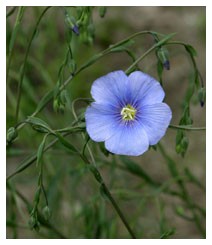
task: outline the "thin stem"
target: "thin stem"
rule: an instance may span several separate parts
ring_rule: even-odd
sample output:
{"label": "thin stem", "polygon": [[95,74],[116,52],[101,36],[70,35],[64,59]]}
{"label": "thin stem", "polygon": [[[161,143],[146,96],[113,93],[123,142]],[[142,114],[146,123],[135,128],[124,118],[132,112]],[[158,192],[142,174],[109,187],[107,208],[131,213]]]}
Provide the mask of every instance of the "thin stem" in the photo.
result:
{"label": "thin stem", "polygon": [[[92,162],[90,162],[84,154],[80,154],[80,156],[85,163],[91,165],[93,165],[95,169],[95,173],[97,174],[98,178],[96,178],[101,185],[101,189],[102,188],[116,211],[124,224],[126,228],[134,240],[136,237],[134,233],[130,227],[126,219],[118,205],[112,196],[109,190],[104,182],[100,173],[96,167],[95,160],[91,150],[87,142],[88,153],[89,152],[91,159]],[[77,101],[82,100],[83,99],[76,99],[72,104],[72,112],[76,120],[78,119],[76,114],[74,106]],[[82,136],[85,140],[85,135],[86,134],[82,133]],[[85,101],[84,99],[83,101]]]}
{"label": "thin stem", "polygon": [[[31,117],[33,117],[37,115],[45,106],[45,105],[49,103],[53,97],[54,91],[54,89],[49,92],[47,93],[50,94],[51,92],[52,96],[51,96],[47,99],[46,100],[44,104],[40,108],[35,110],[30,116]],[[58,93],[63,90],[66,85],[73,79],[73,75],[70,75],[66,81],[60,86]],[[27,123],[27,120],[23,121],[25,122],[18,123],[16,126],[16,129],[19,130]]]}
{"label": "thin stem", "polygon": [[17,104],[16,109],[15,120],[17,124],[18,119],[20,104],[21,97],[22,85],[25,72],[26,66],[26,64],[30,48],[35,35],[37,31],[39,25],[42,18],[49,8],[51,8],[50,5],[48,8],[47,6],[41,14],[36,24],[33,32],[29,42],[27,48],[24,60],[22,69],[21,70],[20,81],[19,79],[18,89]]}
{"label": "thin stem", "polygon": [[[85,69],[97,61],[101,58],[110,53],[112,49],[126,42],[131,39],[136,37],[140,35],[147,34],[154,35],[152,36],[159,35],[163,36],[165,35],[152,31],[142,31],[134,34],[115,44],[102,51],[102,52],[94,56],[87,62],[83,65],[75,72],[74,77],[83,70]],[[34,116],[44,108],[46,104],[47,104],[50,102],[54,95],[54,89],[49,92],[51,95],[45,102],[41,109],[35,111],[31,116]],[[71,74],[69,78],[62,84],[59,90],[60,91],[66,87],[73,78],[73,74]],[[22,123],[17,129],[21,129],[25,124],[26,123]]]}
{"label": "thin stem", "polygon": [[174,33],[171,34],[166,36],[158,42],[155,44],[149,49],[141,56],[135,61],[134,61],[132,65],[128,67],[125,71],[126,74],[129,74],[134,67],[144,58],[155,49],[158,47],[162,46],[163,45],[176,34]]}
{"label": "thin stem", "polygon": [[[200,221],[199,217],[196,213],[194,208],[195,206],[192,199],[191,199],[182,179],[178,179],[177,183],[181,191],[182,195],[182,200],[187,204],[191,211],[193,216],[193,218],[196,224],[196,226],[204,237],[206,236],[205,230],[204,229]],[[178,170],[177,170],[175,162],[168,156],[164,148],[161,144],[162,143],[158,143],[158,147],[163,157],[164,157],[167,162],[169,170],[171,174],[174,178],[178,176],[179,176]]]}
{"label": "thin stem", "polygon": [[136,237],[134,233],[130,227],[126,219],[116,202],[112,196],[110,192],[104,183],[101,184],[103,185],[101,185],[104,190],[105,193],[111,202],[116,211],[124,224],[130,234],[133,239],[136,239]]}
{"label": "thin stem", "polygon": [[15,11],[17,7],[15,6],[11,8],[6,14],[6,18],[7,18],[12,15]]}
{"label": "thin stem", "polygon": [[206,127],[192,127],[185,125],[174,125],[170,124],[169,127],[169,128],[174,129],[179,129],[186,130],[195,131],[206,130]]}
{"label": "thin stem", "polygon": [[[200,79],[201,83],[201,87],[204,87],[204,84],[202,76],[198,69],[196,62],[192,54],[190,52],[189,54],[192,61],[192,65],[193,64],[196,75],[198,75]],[[185,49],[188,44],[185,43],[180,41],[171,41],[165,44],[170,45],[181,45],[185,47]]]}
{"label": "thin stem", "polygon": [[[38,214],[38,216],[39,222],[47,228],[51,230],[56,234],[57,234],[59,238],[66,239],[68,238],[66,237],[55,227],[51,224],[45,221],[44,217],[40,214]],[[27,208],[29,212],[32,208],[31,205],[25,197],[17,190],[15,190],[15,192],[20,199],[24,202],[27,207]],[[7,184],[7,188],[9,188],[8,183]]]}
{"label": "thin stem", "polygon": [[[85,102],[85,99],[81,98],[77,98],[79,99],[75,99],[72,103],[72,113],[76,121],[78,121],[78,119],[77,115],[75,111],[75,107],[74,109],[75,104],[77,101],[81,101]],[[91,159],[94,165],[96,165],[95,160],[93,156],[92,152],[90,148],[89,143],[86,144],[86,145],[89,153],[91,157]],[[85,139],[86,135],[85,137],[85,133],[80,134],[82,135],[83,139]]]}
{"label": "thin stem", "polygon": [[[109,190],[104,182],[104,181],[100,173],[96,167],[93,168],[95,169],[91,172],[93,172],[96,179],[101,185],[101,187],[105,194],[107,196],[111,203],[114,208],[125,226],[129,233],[133,239],[136,239],[136,237],[134,233],[130,227],[125,217],[115,200],[112,196]],[[92,165],[85,155],[80,154],[81,159],[87,164],[90,165]]]}
{"label": "thin stem", "polygon": [[21,21],[23,17],[24,9],[26,7],[21,6],[23,7],[19,7],[15,23],[11,37],[9,45],[9,53],[7,66],[6,75],[6,81],[8,81],[9,70],[10,68],[11,62],[13,51],[13,49],[16,37]]}
{"label": "thin stem", "polygon": [[129,74],[134,67],[143,59],[157,47],[154,45],[149,49],[141,56],[136,60],[134,61],[132,65],[128,67],[125,71],[126,74]]}

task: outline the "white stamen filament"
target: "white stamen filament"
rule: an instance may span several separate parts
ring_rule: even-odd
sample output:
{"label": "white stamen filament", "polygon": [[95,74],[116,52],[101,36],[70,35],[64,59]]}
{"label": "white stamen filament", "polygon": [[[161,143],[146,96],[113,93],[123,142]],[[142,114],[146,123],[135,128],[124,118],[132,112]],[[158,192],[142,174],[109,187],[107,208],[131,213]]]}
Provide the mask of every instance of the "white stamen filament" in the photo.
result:
{"label": "white stamen filament", "polygon": [[125,120],[134,120],[135,118],[136,113],[136,109],[132,107],[132,106],[128,104],[127,106],[122,108],[121,113],[122,119]]}

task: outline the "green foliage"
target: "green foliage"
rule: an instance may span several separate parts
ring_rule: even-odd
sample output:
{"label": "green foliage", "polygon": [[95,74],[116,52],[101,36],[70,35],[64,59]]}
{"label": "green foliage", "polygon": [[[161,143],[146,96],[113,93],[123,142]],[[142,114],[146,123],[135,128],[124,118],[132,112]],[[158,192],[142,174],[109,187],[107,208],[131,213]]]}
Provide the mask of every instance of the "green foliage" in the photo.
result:
{"label": "green foliage", "polygon": [[[153,31],[136,31],[137,27],[130,26],[127,16],[117,22],[120,30],[113,22],[109,23],[110,11],[117,11],[116,7],[77,7],[13,7],[7,11],[7,126],[7,156],[8,172],[7,181],[8,207],[7,218],[8,236],[15,238],[144,238],[174,238],[178,236],[178,224],[174,222],[176,217],[196,228],[196,236],[205,238],[205,209],[200,201],[188,191],[190,184],[204,195],[205,191],[204,183],[189,164],[192,160],[187,157],[187,152],[192,130],[204,130],[203,126],[194,128],[195,119],[192,114],[194,98],[203,107],[205,103],[206,92],[196,60],[197,52],[192,45],[178,41],[172,41],[176,33],[164,34]],[[163,81],[165,63],[172,57],[173,61],[169,74],[174,71],[175,57],[179,46],[183,46],[191,62],[192,75],[185,73],[190,79],[183,98],[178,97],[178,90],[174,94],[182,101],[179,125],[170,125],[170,128],[176,130],[175,151],[185,158],[180,160],[175,152],[169,149],[173,145],[175,134],[170,136],[170,143],[165,141],[151,147],[155,149],[136,159],[125,156],[116,156],[105,149],[103,142],[92,142],[86,132],[84,109],[93,101],[89,94],[91,82],[100,74],[117,68],[125,70],[127,74],[137,69],[156,71],[165,91],[168,85]],[[175,54],[170,46],[177,45]],[[151,58],[152,52],[156,52],[156,59]],[[174,103],[172,105],[174,115],[176,108]],[[154,61],[150,66],[149,58]],[[169,85],[173,85],[174,81],[170,80]],[[121,34],[122,26],[125,32]]]}

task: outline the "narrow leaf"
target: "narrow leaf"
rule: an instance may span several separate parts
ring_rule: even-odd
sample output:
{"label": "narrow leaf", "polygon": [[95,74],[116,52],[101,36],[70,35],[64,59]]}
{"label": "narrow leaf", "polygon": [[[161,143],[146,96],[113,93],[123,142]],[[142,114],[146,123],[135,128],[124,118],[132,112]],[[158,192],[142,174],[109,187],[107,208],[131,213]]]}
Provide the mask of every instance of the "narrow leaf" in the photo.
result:
{"label": "narrow leaf", "polygon": [[157,186],[157,184],[143,169],[137,164],[133,161],[128,158],[121,156],[120,157],[121,161],[123,162],[129,171],[130,172],[140,177],[150,184],[153,185]]}
{"label": "narrow leaf", "polygon": [[34,113],[35,114],[36,114],[42,110],[47,104],[47,102],[48,104],[53,97],[54,95],[54,90],[50,90],[52,91],[47,92],[43,97],[38,104],[36,109]]}
{"label": "narrow leaf", "polygon": [[126,50],[126,48],[134,44],[134,42],[131,38],[130,40],[128,40],[124,42],[117,46],[116,45],[113,49],[113,46],[109,47],[111,48],[111,52],[118,52]]}
{"label": "narrow leaf", "polygon": [[31,117],[31,116],[27,118],[27,122],[33,125],[33,126],[37,126],[48,130],[48,132],[52,132],[51,128],[49,126],[46,122],[41,119],[36,117]]}
{"label": "narrow leaf", "polygon": [[59,140],[62,144],[63,145],[67,148],[73,152],[78,153],[78,150],[68,141],[60,134],[57,132],[56,135]]}
{"label": "narrow leaf", "polygon": [[39,146],[38,150],[37,151],[37,166],[40,164],[43,154],[46,141],[48,134],[46,134],[43,139],[40,145]]}
{"label": "narrow leaf", "polygon": [[189,55],[196,56],[197,56],[197,52],[192,45],[188,44],[184,46],[187,52],[191,54]]}

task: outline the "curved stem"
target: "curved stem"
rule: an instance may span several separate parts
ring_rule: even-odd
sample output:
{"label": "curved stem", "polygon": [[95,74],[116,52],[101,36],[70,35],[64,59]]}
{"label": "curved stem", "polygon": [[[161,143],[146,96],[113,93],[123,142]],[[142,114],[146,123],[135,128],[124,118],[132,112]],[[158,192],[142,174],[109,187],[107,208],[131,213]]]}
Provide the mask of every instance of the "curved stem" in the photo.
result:
{"label": "curved stem", "polygon": [[[126,42],[131,39],[136,37],[140,35],[149,34],[154,36],[157,35],[164,36],[163,34],[152,31],[142,31],[134,34],[115,44],[110,46],[106,49],[100,53],[94,56],[87,62],[83,65],[75,72],[74,77],[83,70],[85,69],[97,61],[101,58],[110,53],[112,49]],[[54,89],[53,89],[48,93],[52,95],[50,96],[49,96],[48,100],[46,100],[43,106],[39,110],[35,109],[37,110],[30,116],[34,116],[44,108],[46,104],[50,102],[54,95]],[[60,91],[69,84],[69,82],[73,79],[73,75],[71,74],[69,78],[62,84],[59,90]],[[22,123],[17,129],[21,129],[25,124],[26,123]]]}
{"label": "curved stem", "polygon": [[16,37],[21,21],[23,17],[24,9],[26,7],[20,6],[22,7],[19,7],[15,23],[11,37],[9,45],[9,51],[7,67],[6,72],[6,81],[8,81],[8,78],[10,67],[11,62],[12,58],[14,44]]}
{"label": "curved stem", "polygon": [[77,74],[89,66],[94,63],[98,60],[111,52],[111,50],[119,46],[140,35],[149,34],[153,36],[158,35],[164,36],[165,35],[152,31],[140,31],[120,41],[113,45],[111,45],[106,49],[100,53],[95,55],[87,62],[83,65],[76,71],[75,75]]}
{"label": "curved stem", "polygon": [[100,186],[105,195],[107,196],[111,203],[114,208],[125,226],[129,233],[133,239],[136,239],[136,237],[134,233],[130,227],[125,217],[115,200],[111,194],[109,190],[104,182],[104,181],[100,173],[97,168],[92,165],[90,161],[89,161],[85,155],[80,154],[81,159],[87,164],[92,166],[93,167],[92,170],[91,170],[94,175],[95,179],[102,185]]}
{"label": "curved stem", "polygon": [[26,62],[28,57],[29,51],[30,48],[34,37],[36,33],[40,22],[42,18],[49,8],[52,8],[49,6],[44,9],[44,10],[41,14],[37,22],[32,35],[28,44],[24,60],[23,64],[23,68],[21,69],[21,73],[19,82],[18,87],[18,94],[16,110],[15,118],[16,124],[18,120],[18,119],[20,103],[21,97],[22,85],[25,72],[26,66]]}
{"label": "curved stem", "polygon": [[187,125],[174,125],[170,124],[169,127],[169,128],[173,129],[177,129],[188,130],[195,131],[206,130],[206,127],[191,127]]}
{"label": "curved stem", "polygon": [[[194,69],[196,73],[196,75],[198,75],[200,79],[201,85],[201,87],[204,87],[204,84],[202,76],[198,69],[196,62],[193,55],[190,53],[189,53],[192,63],[194,67]],[[188,44],[185,43],[180,41],[171,41],[165,44],[168,45],[181,45],[185,47],[185,49]]]}
{"label": "curved stem", "polygon": [[[134,240],[136,237],[134,233],[130,227],[126,219],[118,205],[114,199],[106,185],[103,180],[100,173],[96,167],[95,160],[92,152],[88,143],[86,145],[91,158],[91,163],[84,154],[80,154],[80,156],[85,163],[90,165],[94,166],[95,170],[94,171],[96,172],[93,172],[95,176],[96,177],[96,175],[100,177],[97,178],[97,180],[101,185],[101,187],[104,192],[110,201],[116,211],[124,224],[126,228]],[[81,100],[86,101],[80,98],[73,101],[72,106],[72,112],[76,120],[78,119],[75,110],[74,105],[77,101]],[[82,133],[82,136],[85,140],[85,135],[86,134]]]}
{"label": "curved stem", "polygon": [[151,52],[158,47],[162,46],[163,45],[170,39],[175,35],[175,33],[171,33],[173,34],[170,34],[166,36],[165,37],[155,44],[149,49],[141,56],[135,61],[134,61],[132,65],[128,67],[125,71],[126,74],[129,74],[134,67],[144,58]]}
{"label": "curved stem", "polygon": [[6,18],[7,18],[12,15],[15,11],[17,7],[15,6],[11,8],[6,14]]}

